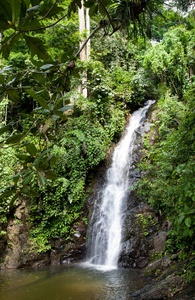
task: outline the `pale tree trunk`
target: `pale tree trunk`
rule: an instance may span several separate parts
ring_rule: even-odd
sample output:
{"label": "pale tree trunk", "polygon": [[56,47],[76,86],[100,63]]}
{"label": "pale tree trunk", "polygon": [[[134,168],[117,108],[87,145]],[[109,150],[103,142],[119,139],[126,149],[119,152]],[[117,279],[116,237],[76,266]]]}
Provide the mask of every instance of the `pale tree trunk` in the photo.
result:
{"label": "pale tree trunk", "polygon": [[[85,15],[83,3],[83,0],[82,1],[82,6],[80,10],[79,8],[79,34],[81,35],[86,28],[87,30],[87,35],[89,35],[90,31],[90,24],[89,13],[89,9],[86,9],[86,25],[85,22]],[[80,53],[80,57],[81,61],[85,61],[89,59],[90,51],[90,43],[88,40],[87,47],[86,45]],[[85,87],[83,90],[82,86],[87,82],[87,76],[88,75],[84,74],[82,76],[82,85],[80,85],[78,89],[80,93],[81,93],[85,96],[83,97],[87,97],[87,90]],[[80,44],[80,48],[82,47],[83,41],[81,41]]]}
{"label": "pale tree trunk", "polygon": [[[87,36],[91,35],[90,34],[90,21],[89,12],[89,8],[86,8],[86,24]],[[87,41],[86,50],[86,57],[87,61],[89,60],[90,56],[90,38],[88,42]]]}
{"label": "pale tree trunk", "polygon": [[[86,27],[85,26],[85,16],[84,11],[83,0],[82,2],[82,6],[80,10],[79,8],[79,33],[81,36]],[[84,46],[84,48],[80,53],[80,58],[82,61],[86,60],[86,49]],[[80,44],[80,49],[83,43],[83,41],[81,41]]]}

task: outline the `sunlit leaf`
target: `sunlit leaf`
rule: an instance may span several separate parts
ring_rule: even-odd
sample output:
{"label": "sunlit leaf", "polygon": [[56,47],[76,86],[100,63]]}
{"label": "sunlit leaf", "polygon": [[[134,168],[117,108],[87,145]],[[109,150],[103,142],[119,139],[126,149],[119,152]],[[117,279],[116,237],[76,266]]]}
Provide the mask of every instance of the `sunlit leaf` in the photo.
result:
{"label": "sunlit leaf", "polygon": [[67,105],[57,110],[57,112],[63,112],[69,110],[69,109],[73,109],[73,106],[71,105]]}
{"label": "sunlit leaf", "polygon": [[45,70],[49,69],[50,68],[55,66],[52,64],[46,64],[41,67],[40,68],[40,69]]}
{"label": "sunlit leaf", "polygon": [[46,179],[41,172],[38,172],[38,176],[41,186],[45,185],[46,183]]}
{"label": "sunlit leaf", "polygon": [[7,71],[12,69],[12,67],[11,66],[7,66],[5,67],[0,70],[0,74],[1,74]]}

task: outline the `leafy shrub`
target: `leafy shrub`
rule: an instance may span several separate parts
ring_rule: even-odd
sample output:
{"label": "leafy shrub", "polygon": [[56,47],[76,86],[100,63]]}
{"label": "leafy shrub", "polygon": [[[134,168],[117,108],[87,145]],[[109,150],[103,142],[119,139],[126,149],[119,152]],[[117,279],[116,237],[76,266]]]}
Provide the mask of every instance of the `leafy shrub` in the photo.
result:
{"label": "leafy shrub", "polygon": [[186,95],[186,105],[178,101],[173,97],[167,96],[158,103],[158,141],[146,153],[147,156],[143,160],[141,166],[145,173],[144,177],[137,185],[138,191],[143,197],[159,211],[163,212],[164,216],[169,218],[173,223],[173,228],[169,233],[170,240],[168,242],[170,249],[170,244],[175,244],[176,248],[188,251],[194,247],[194,236],[195,214],[194,204],[195,198],[195,163],[194,159],[195,141],[195,110],[193,104],[193,98],[194,90],[192,87]]}

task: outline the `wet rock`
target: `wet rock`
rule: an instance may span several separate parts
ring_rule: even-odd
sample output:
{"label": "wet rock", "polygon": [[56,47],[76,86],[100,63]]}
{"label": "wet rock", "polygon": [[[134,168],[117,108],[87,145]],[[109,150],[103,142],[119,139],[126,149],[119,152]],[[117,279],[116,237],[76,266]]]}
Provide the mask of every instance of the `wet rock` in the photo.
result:
{"label": "wet rock", "polygon": [[141,300],[152,300],[157,299],[155,300],[169,299],[171,298],[183,288],[184,284],[184,279],[178,276],[173,276],[171,277],[166,279],[154,285],[148,285],[146,286],[142,289],[141,290],[134,293],[131,296]]}
{"label": "wet rock", "polygon": [[159,259],[149,264],[146,270],[147,270],[151,273],[153,273],[157,270],[161,269],[165,269],[169,267],[170,266],[172,262],[169,256],[165,256],[165,257]]}
{"label": "wet rock", "polygon": [[81,220],[74,228],[76,229],[69,241],[65,241],[67,240],[61,238],[57,239],[52,239],[51,244],[51,252],[50,256],[51,264],[53,265],[60,264],[64,264],[68,263],[77,262],[81,260],[85,257],[86,253],[86,247],[84,241],[84,235],[86,231],[86,225]]}
{"label": "wet rock", "polygon": [[[157,234],[157,219],[151,207],[147,204],[143,202],[140,203],[136,198],[136,194],[134,192],[133,197],[134,197],[133,201],[127,201],[126,212],[124,219],[123,229],[122,231],[123,241],[119,257],[119,266],[127,268],[127,267],[138,268],[142,269],[146,267],[151,260],[152,257],[151,252],[155,253],[154,244],[154,235]],[[144,220],[144,225],[141,220]]]}
{"label": "wet rock", "polygon": [[146,133],[150,131],[150,129],[151,123],[147,122],[146,122],[144,126],[144,130]]}
{"label": "wet rock", "polygon": [[50,242],[51,246],[51,250],[44,253],[38,253],[38,246],[32,251],[33,241],[34,240],[30,240],[29,237],[30,226],[28,220],[28,216],[30,209],[30,203],[29,199],[23,199],[22,201],[17,203],[17,207],[12,218],[9,219],[6,230],[7,234],[4,238],[1,238],[0,245],[0,252],[2,260],[0,266],[0,268],[5,268],[12,269],[24,267],[37,267],[46,265],[50,264],[59,264],[64,263],[65,259],[63,259],[67,256],[71,262],[77,261],[83,258],[85,253],[84,236],[86,232],[86,226],[82,220],[75,227],[75,232],[71,238],[72,242],[68,241],[59,237],[58,239],[52,239]]}
{"label": "wet rock", "polygon": [[158,231],[157,235],[155,236],[154,237],[154,250],[159,252],[159,253],[163,251],[165,246],[165,243],[167,239],[167,232],[163,231]]}

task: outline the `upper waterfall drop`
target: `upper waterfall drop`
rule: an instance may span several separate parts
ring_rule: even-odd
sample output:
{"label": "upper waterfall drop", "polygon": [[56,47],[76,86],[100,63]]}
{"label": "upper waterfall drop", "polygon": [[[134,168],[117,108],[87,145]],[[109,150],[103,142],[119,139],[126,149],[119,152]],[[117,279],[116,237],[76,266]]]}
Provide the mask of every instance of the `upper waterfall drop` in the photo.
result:
{"label": "upper waterfall drop", "polygon": [[146,114],[149,108],[155,101],[149,100],[146,105],[133,113],[126,129],[126,133],[115,149],[113,155],[111,167],[107,170],[107,179],[104,187],[95,201],[94,208],[90,223],[89,232],[89,252],[90,260],[93,264],[111,267],[117,267],[119,252],[120,254],[121,235],[123,222],[122,211],[122,206],[126,196],[130,187],[128,180],[128,174],[131,166],[131,162],[135,141],[137,136],[136,132],[146,119]]}

